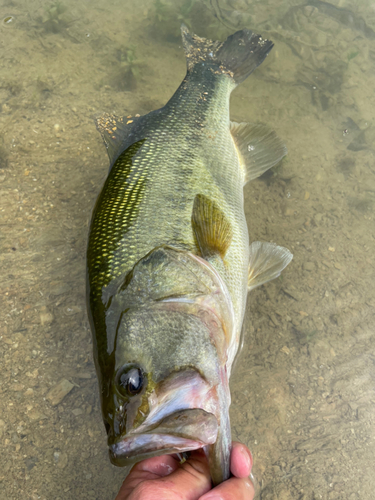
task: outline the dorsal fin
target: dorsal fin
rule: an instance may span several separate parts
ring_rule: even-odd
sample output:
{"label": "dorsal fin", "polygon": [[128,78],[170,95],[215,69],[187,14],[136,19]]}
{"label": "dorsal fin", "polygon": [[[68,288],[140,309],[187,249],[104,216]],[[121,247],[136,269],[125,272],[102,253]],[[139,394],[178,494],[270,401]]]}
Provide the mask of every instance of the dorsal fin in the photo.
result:
{"label": "dorsal fin", "polygon": [[119,117],[106,113],[104,113],[95,120],[96,126],[102,137],[104,143],[107,149],[107,152],[110,162],[111,167],[114,162],[122,151],[122,147],[126,138],[128,137],[134,125],[140,117],[139,116],[135,117],[130,116],[126,117]]}
{"label": "dorsal fin", "polygon": [[289,264],[293,257],[292,253],[287,249],[272,243],[255,241],[250,246],[249,268],[248,287],[249,291],[265,283],[278,277],[284,268]]}
{"label": "dorsal fin", "polygon": [[258,177],[281,161],[281,160],[287,153],[287,149],[284,143],[276,134],[276,133],[264,125],[255,124],[230,122],[230,130],[240,156],[240,161],[241,165],[244,169],[244,184]]}
{"label": "dorsal fin", "polygon": [[228,219],[215,201],[202,194],[197,194],[194,200],[192,215],[192,225],[202,256],[206,259],[217,254],[224,258],[232,239],[233,233],[231,225]]}

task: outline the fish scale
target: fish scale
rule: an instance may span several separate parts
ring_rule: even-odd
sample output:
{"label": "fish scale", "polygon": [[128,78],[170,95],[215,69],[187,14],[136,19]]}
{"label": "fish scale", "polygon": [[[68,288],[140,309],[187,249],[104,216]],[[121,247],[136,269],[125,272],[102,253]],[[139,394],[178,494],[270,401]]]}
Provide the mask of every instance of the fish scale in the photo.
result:
{"label": "fish scale", "polygon": [[[243,208],[243,180],[239,162],[229,130],[229,95],[235,85],[225,76],[212,74],[211,84],[202,85],[202,71],[198,71],[185,79],[165,108],[140,118],[132,140],[139,141],[147,137],[147,144],[142,145],[133,157],[131,149],[126,151],[126,158],[131,158],[134,164],[129,167],[127,163],[122,167],[121,156],[113,168],[100,197],[92,219],[90,240],[94,235],[100,235],[96,245],[92,247],[92,254],[101,255],[107,250],[108,238],[115,234],[117,246],[112,245],[112,259],[107,259],[102,272],[103,280],[98,280],[94,277],[92,283],[100,289],[113,279],[128,272],[140,258],[157,246],[168,244],[194,252],[199,253],[191,227],[191,215],[193,202],[196,194],[201,193],[216,199],[223,209],[233,217],[234,242],[226,257],[228,286],[232,291],[239,324],[242,323],[244,290],[247,285],[246,270],[248,262],[248,238]],[[127,190],[123,188],[124,178],[133,173],[136,177],[141,171],[148,186],[147,192],[143,191],[135,204],[127,203]],[[112,205],[113,191],[116,187],[124,192],[123,202],[129,211],[130,220],[125,225],[121,213],[116,214],[114,232],[112,211],[100,209]],[[133,187],[129,181],[127,188],[130,192]],[[149,157],[157,168],[151,168]],[[202,92],[207,92],[206,99],[202,99]]]}
{"label": "fish scale", "polygon": [[[133,223],[136,218],[140,200],[145,188],[147,169],[140,169],[133,154],[141,147],[141,143],[136,143],[120,157],[103,189],[95,210],[91,232],[88,259],[88,267],[91,277],[93,294],[101,296],[101,289],[120,273],[124,262],[121,255],[116,252],[118,244]],[[134,157],[134,164],[131,164]]]}

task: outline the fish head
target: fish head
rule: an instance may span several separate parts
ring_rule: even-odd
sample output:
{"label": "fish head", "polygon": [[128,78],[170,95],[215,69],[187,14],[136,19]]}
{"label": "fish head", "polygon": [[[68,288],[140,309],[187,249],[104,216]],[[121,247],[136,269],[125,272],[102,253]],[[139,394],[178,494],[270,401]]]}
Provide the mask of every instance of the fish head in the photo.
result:
{"label": "fish head", "polygon": [[218,461],[220,467],[229,468],[230,438],[229,412],[230,398],[226,363],[229,342],[233,332],[234,319],[233,308],[225,285],[212,266],[195,255],[166,247],[162,247],[152,252],[138,262],[124,284],[112,300],[108,310],[109,324],[113,330],[113,345],[111,370],[107,371],[102,393],[102,411],[108,435],[109,456],[113,464],[120,466],[129,465],[146,458],[167,453],[178,453],[205,447],[210,461]]}

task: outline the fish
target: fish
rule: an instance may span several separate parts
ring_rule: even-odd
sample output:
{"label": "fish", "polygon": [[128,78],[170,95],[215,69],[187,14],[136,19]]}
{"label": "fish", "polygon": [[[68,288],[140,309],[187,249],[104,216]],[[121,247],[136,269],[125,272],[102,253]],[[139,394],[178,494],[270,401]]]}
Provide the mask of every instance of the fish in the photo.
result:
{"label": "fish", "polygon": [[87,250],[87,301],[100,394],[102,415],[107,433],[109,457],[113,464],[122,467],[161,454],[182,454],[202,448],[206,454],[213,484],[219,484],[230,476],[231,431],[229,415],[230,397],[229,380],[232,367],[241,343],[241,335],[248,291],[278,276],[293,257],[289,250],[267,242],[250,243],[244,211],[244,185],[281,161],[287,152],[285,144],[265,125],[230,122],[229,100],[232,90],[250,75],[265,58],[273,46],[272,42],[247,29],[234,33],[223,42],[206,39],[193,34],[183,25],[181,30],[188,71],[179,87],[164,107],[142,116],[118,116],[105,114],[97,119],[97,127],[103,137],[110,161],[110,169],[92,213]]}

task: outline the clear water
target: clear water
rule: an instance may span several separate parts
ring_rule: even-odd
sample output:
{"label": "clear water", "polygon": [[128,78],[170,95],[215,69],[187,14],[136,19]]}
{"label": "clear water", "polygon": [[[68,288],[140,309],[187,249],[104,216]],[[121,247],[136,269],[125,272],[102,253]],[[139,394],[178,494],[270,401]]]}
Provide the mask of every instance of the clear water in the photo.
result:
{"label": "clear water", "polygon": [[[304,4],[293,0],[215,0],[209,1],[167,0],[54,2],[23,0],[0,3],[0,122],[0,293],[0,499],[113,500],[125,473],[109,465],[105,434],[101,419],[89,328],[85,310],[85,252],[90,214],[108,169],[108,160],[92,118],[105,111],[123,115],[149,112],[165,104],[186,73],[178,26],[183,21],[199,35],[223,39],[239,27],[248,26],[274,41],[276,45],[262,66],[232,94],[231,115],[237,121],[263,122],[275,129],[288,145],[289,153],[280,168],[246,186],[246,211],[252,240],[272,240],[291,249],[295,258],[281,278],[251,293],[245,344],[232,381],[232,423],[234,436],[249,445],[255,456],[254,470],[262,500],[317,499],[373,499],[375,486],[375,363],[374,312],[375,92],[375,4],[370,0],[332,0],[332,7],[323,3]],[[52,407],[48,392],[63,378],[74,385],[60,403]]]}

